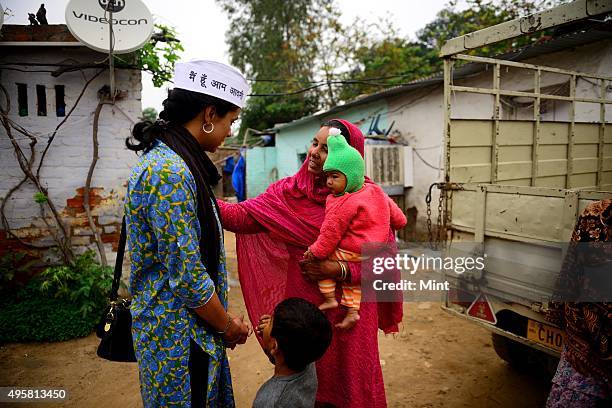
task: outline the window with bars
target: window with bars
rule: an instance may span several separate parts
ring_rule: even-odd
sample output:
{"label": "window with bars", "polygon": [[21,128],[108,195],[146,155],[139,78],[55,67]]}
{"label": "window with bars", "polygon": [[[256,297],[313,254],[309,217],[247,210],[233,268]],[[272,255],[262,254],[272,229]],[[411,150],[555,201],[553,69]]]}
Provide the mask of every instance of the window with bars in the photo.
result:
{"label": "window with bars", "polygon": [[47,116],[47,108],[46,89],[44,85],[36,85],[37,105],[37,112],[38,116]]}
{"label": "window with bars", "polygon": [[23,83],[17,83],[18,108],[19,116],[28,116],[28,104],[27,85]]}
{"label": "window with bars", "polygon": [[65,91],[65,86],[63,85],[55,85],[55,90],[56,112],[56,116],[59,117],[64,117],[66,114]]}

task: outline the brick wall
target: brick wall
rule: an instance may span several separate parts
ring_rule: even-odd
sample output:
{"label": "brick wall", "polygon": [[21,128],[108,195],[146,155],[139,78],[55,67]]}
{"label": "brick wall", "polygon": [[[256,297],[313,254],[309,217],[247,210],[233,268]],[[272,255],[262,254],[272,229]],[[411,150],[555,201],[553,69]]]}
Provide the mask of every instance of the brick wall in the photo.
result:
{"label": "brick wall", "polygon": [[39,26],[5,24],[2,27],[2,41],[11,42],[78,42],[78,40],[71,34],[66,25],[62,24],[56,25],[52,24]]}
{"label": "brick wall", "polygon": [[[105,105],[100,116],[98,137],[99,145],[99,159],[91,182],[90,203],[94,220],[100,227],[109,262],[113,261],[118,239],[126,180],[137,156],[125,148],[125,138],[129,136],[133,120],[141,115],[141,72],[133,70],[116,70],[116,87],[123,92],[123,98],[117,101],[115,106]],[[42,182],[49,188],[49,195],[60,211],[73,235],[72,242],[78,252],[95,247],[83,205],[83,190],[92,156],[92,136],[93,114],[98,102],[97,91],[110,81],[106,70],[92,82],[72,115],[59,131],[48,153],[41,171]],[[50,135],[63,118],[56,116],[55,99],[55,85],[65,85],[66,113],[72,108],[85,82],[83,75],[90,79],[96,71],[91,69],[67,73],[54,77],[45,72],[25,72],[3,69],[0,73],[1,84],[8,90],[11,101],[11,118],[25,128],[37,135],[36,156],[38,162]],[[36,190],[31,183],[26,183],[7,202],[6,215],[14,233],[26,241],[36,244],[47,244],[53,241],[34,197]],[[64,63],[68,60],[84,63],[103,60],[106,55],[79,47],[1,47],[0,62]],[[4,128],[0,127],[0,199],[4,199],[9,189],[18,183],[23,176]],[[26,83],[28,98],[28,116],[20,116],[17,101],[17,83]],[[36,85],[44,85],[46,90],[47,116],[38,116],[37,107]],[[0,254],[20,245],[7,239],[5,231],[0,231]],[[34,251],[46,262],[54,262],[59,257],[51,251]],[[29,153],[28,140],[13,131],[25,153]],[[18,66],[31,71],[57,68],[40,66]],[[47,221],[53,223],[53,219],[47,215]]]}

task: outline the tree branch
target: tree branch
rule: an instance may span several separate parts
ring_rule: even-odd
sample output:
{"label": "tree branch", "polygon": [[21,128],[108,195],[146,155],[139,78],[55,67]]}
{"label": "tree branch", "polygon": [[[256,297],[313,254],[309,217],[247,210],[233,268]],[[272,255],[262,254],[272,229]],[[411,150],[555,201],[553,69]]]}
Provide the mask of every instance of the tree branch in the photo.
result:
{"label": "tree branch", "polygon": [[[47,198],[46,203],[53,215],[58,226],[61,231],[64,238],[64,242],[60,239],[57,243],[64,256],[64,259],[68,262],[72,260],[73,254],[71,250],[65,243],[69,242],[70,236],[63,223],[60,215],[55,206],[48,196],[48,191],[41,183],[39,178],[33,173],[32,168],[35,157],[35,152],[34,147],[37,141],[36,138],[20,126],[16,125],[8,116],[10,104],[10,99],[3,85],[0,84],[0,88],[5,95],[7,100],[7,105],[6,109],[0,109],[0,121],[4,127],[14,149],[18,163],[26,178],[18,184],[19,185],[9,191],[11,194],[24,184],[26,180],[31,180],[39,191]],[[30,140],[30,158],[27,159],[12,132],[13,127],[18,131],[26,135]],[[3,224],[8,225],[8,221],[2,212]],[[7,197],[5,197],[1,209],[4,210]],[[8,233],[14,237],[16,235],[11,233],[9,228]],[[25,243],[22,239],[20,242]]]}
{"label": "tree branch", "polygon": [[99,158],[98,153],[99,148],[98,137],[99,118],[102,108],[106,104],[111,104],[113,103],[102,100],[98,104],[95,111],[93,123],[92,139],[93,149],[92,160],[88,171],[84,191],[84,206],[90,227],[94,235],[102,266],[106,266],[108,264],[105,251],[98,229],[94,223],[89,202],[91,183],[95,167]]}

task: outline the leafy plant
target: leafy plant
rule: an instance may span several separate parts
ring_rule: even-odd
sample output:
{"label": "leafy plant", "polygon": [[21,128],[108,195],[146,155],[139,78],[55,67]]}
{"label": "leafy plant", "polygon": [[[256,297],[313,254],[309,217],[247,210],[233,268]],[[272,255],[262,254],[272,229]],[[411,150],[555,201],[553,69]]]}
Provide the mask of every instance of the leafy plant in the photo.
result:
{"label": "leafy plant", "polygon": [[[305,0],[283,1],[257,0],[218,0],[216,1],[227,14],[230,21],[230,27],[226,36],[229,47],[229,55],[231,63],[241,70],[247,77],[254,80],[251,93],[261,96],[250,98],[242,113],[240,134],[248,128],[267,129],[277,123],[288,122],[297,118],[314,113],[320,104],[319,95],[315,87],[308,93],[299,91],[316,81],[315,63],[319,58],[325,32],[333,29],[333,24],[339,15],[331,0]],[[280,97],[274,95],[296,92]]]}
{"label": "leafy plant", "polygon": [[[440,46],[449,39],[560,4],[566,0],[467,0],[458,8],[458,0],[451,0],[437,13],[436,17],[416,33],[416,40],[402,37],[387,18],[372,24],[358,18],[349,25],[340,24],[340,11],[331,0],[296,0],[289,2],[265,0],[216,0],[230,20],[230,27],[227,33],[230,61],[241,70],[253,81],[251,93],[259,96],[249,98],[241,116],[240,135],[248,128],[264,130],[277,124],[289,122],[322,109],[328,109],[361,95],[379,91],[438,73],[442,68],[442,61],[438,56]],[[478,54],[490,56],[532,43],[548,33],[539,32],[477,49]]]}
{"label": "leafy plant", "polygon": [[160,87],[165,83],[172,79],[175,64],[179,59],[179,52],[184,51],[184,48],[176,37],[176,32],[174,28],[156,23],[155,27],[158,31],[153,34],[150,41],[141,48],[137,53],[137,64],[139,68],[152,74],[152,81],[155,87]]}
{"label": "leafy plant", "polygon": [[0,258],[0,294],[4,299],[9,293],[7,292],[14,290],[17,286],[15,280],[16,276],[23,274],[28,272],[35,261],[26,261],[26,254],[21,252],[8,252],[1,257]]}
{"label": "leafy plant", "polygon": [[141,114],[142,119],[147,120],[153,122],[157,119],[158,113],[156,109],[152,107],[147,107],[142,110],[142,116]]}
{"label": "leafy plant", "polygon": [[12,292],[3,302],[0,308],[0,342],[43,341],[61,341],[90,334],[100,317],[112,284],[112,268],[99,265],[95,260],[94,251],[89,251],[76,257],[72,264],[50,267],[34,278],[21,290]]}
{"label": "leafy plant", "polygon": [[184,49],[180,42],[176,37],[176,32],[174,28],[156,23],[155,27],[157,31],[153,33],[150,40],[140,49],[132,53],[119,56],[118,54],[114,56],[116,66],[121,67],[134,69],[135,68],[148,72],[152,75],[152,81],[155,87],[160,87],[165,83],[171,80],[173,75],[175,63],[180,59],[179,54]]}
{"label": "leafy plant", "polygon": [[18,296],[5,306],[0,309],[0,342],[47,341],[62,341],[77,337],[81,337],[89,335],[100,318],[100,314],[90,313],[84,317],[78,305],[68,300],[47,297],[41,294],[38,287],[39,283],[36,278],[25,290],[20,291]]}
{"label": "leafy plant", "polygon": [[[457,0],[450,0],[446,7],[438,12],[434,20],[417,32],[417,39],[424,45],[437,50],[449,39],[472,32],[539,11],[556,6],[567,1],[560,0],[466,0],[467,7],[461,11],[457,9]],[[488,45],[477,50],[480,55],[494,55],[508,51],[514,48],[530,44],[536,39],[542,36],[544,32],[539,32],[532,35],[521,36],[512,40]]]}
{"label": "leafy plant", "polygon": [[112,268],[99,265],[95,259],[95,252],[89,251],[76,257],[73,264],[50,267],[40,274],[40,291],[44,294],[59,299],[65,300],[79,306],[80,313],[85,317],[95,311],[99,310],[105,303],[111,288],[113,275]]}
{"label": "leafy plant", "polygon": [[48,198],[45,194],[41,192],[38,192],[34,194],[34,200],[36,203],[43,204],[47,202],[48,202]]}

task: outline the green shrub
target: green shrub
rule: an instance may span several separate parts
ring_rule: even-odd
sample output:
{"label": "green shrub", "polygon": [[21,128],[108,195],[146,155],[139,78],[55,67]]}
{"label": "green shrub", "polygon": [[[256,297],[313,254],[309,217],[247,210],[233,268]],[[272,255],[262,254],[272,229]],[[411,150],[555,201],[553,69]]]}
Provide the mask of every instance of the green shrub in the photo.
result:
{"label": "green shrub", "polygon": [[90,313],[98,310],[106,302],[112,286],[113,272],[112,268],[99,265],[95,260],[95,255],[93,251],[88,251],[76,257],[73,265],[67,265],[50,267],[40,274],[41,283],[40,288],[42,293],[78,304],[84,317]]}
{"label": "green shrub", "polygon": [[26,298],[17,297],[13,303],[6,306],[0,311],[0,342],[51,341],[61,341],[89,335],[101,315],[92,313],[83,317],[80,306],[64,299],[60,299],[47,297],[38,292]]}
{"label": "green shrub", "polygon": [[0,257],[0,296],[3,302],[7,296],[9,297],[14,294],[19,285],[17,281],[17,277],[28,273],[30,269],[35,263],[33,260],[26,260],[26,253],[10,251]]}
{"label": "green shrub", "polygon": [[90,334],[102,314],[112,283],[112,267],[103,267],[96,263],[93,252],[89,251],[77,257],[71,265],[56,266],[50,267],[27,284],[25,288],[6,298],[0,310],[0,342],[47,341],[61,341]]}

